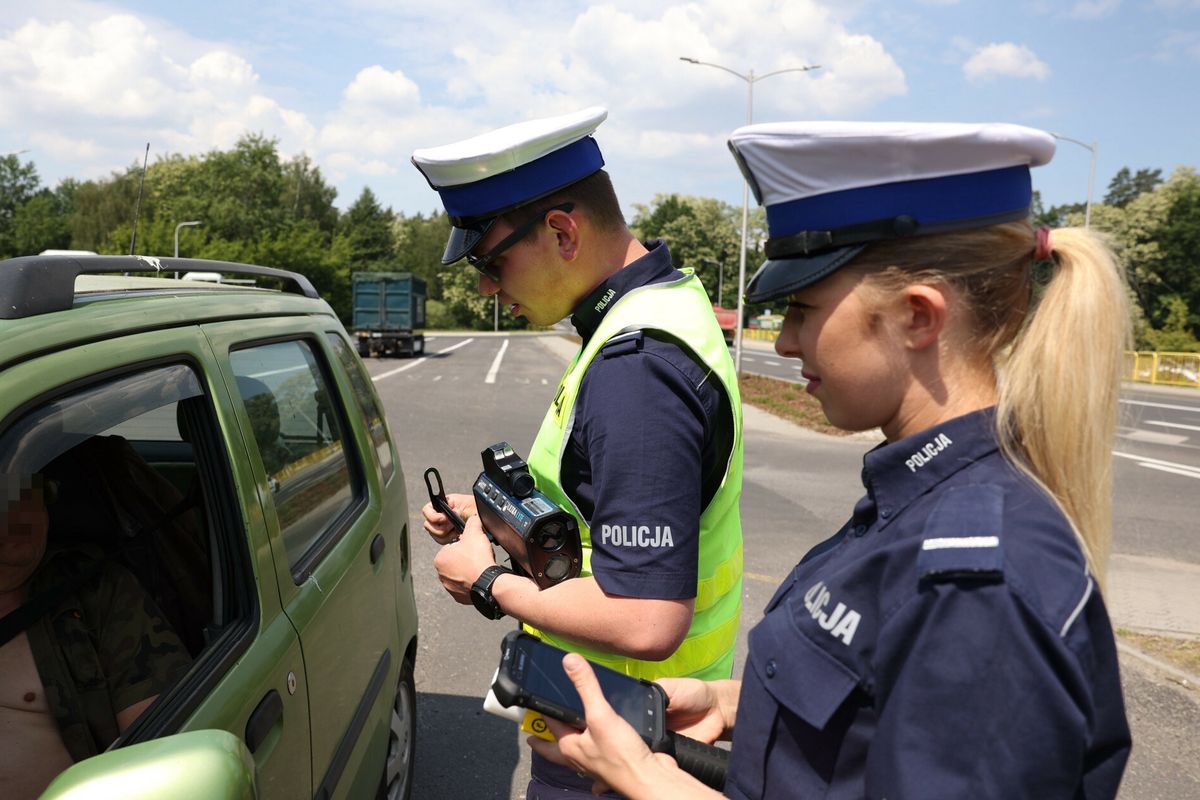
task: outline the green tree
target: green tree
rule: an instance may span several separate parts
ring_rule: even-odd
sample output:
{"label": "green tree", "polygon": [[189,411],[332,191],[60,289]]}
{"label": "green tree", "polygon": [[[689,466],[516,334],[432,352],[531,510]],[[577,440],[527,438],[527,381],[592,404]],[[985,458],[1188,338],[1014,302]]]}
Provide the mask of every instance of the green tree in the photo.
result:
{"label": "green tree", "polygon": [[70,248],[71,236],[67,223],[67,216],[62,205],[63,200],[61,196],[47,189],[43,189],[16,208],[12,220],[11,240],[15,255],[32,255],[51,248],[61,249]]}
{"label": "green tree", "polygon": [[358,198],[339,220],[336,237],[344,242],[349,254],[349,266],[356,270],[389,270],[394,268],[395,238],[392,228],[394,216],[390,209],[382,208],[373,192],[365,186]]}
{"label": "green tree", "polygon": [[675,194],[657,194],[650,205],[635,204],[635,215],[630,227],[641,240],[662,239],[665,227],[680,217],[693,217],[692,205],[689,201],[693,199]]}
{"label": "green tree", "polygon": [[[133,217],[140,165],[123,173],[113,173],[108,180],[89,180],[77,185],[73,193],[72,209],[68,216],[67,225],[71,233],[73,248],[91,250],[103,253],[123,253],[129,250],[128,227]],[[126,235],[123,244],[116,244],[113,238],[114,229],[124,223]]]}
{"label": "green tree", "polygon": [[1104,198],[1104,204],[1119,207],[1124,207],[1139,195],[1152,190],[1162,183],[1161,169],[1139,169],[1136,174],[1131,174],[1129,167],[1122,167],[1109,183],[1108,191]]}
{"label": "green tree", "polygon": [[[651,205],[635,205],[636,213],[631,227],[641,239],[660,238],[667,240],[675,267],[693,267],[715,304],[719,297],[725,307],[735,307],[737,303],[737,281],[740,264],[741,232],[741,209],[715,199],[667,194],[656,195]],[[763,248],[767,235],[764,211],[758,207],[750,208],[747,232],[746,276],[747,282],[764,259]],[[765,306],[747,306],[747,315],[761,312]]]}
{"label": "green tree", "polygon": [[1200,352],[1200,343],[1192,331],[1193,324],[1187,303],[1177,295],[1169,295],[1160,300],[1164,310],[1162,327],[1157,330],[1151,329],[1146,332],[1145,337],[1150,349],[1168,352]]}
{"label": "green tree", "polygon": [[412,216],[396,215],[392,227],[395,248],[394,261],[396,270],[411,273],[426,281],[428,297],[435,301],[442,301],[444,276],[451,271],[471,270],[462,263],[442,265],[441,259],[450,230],[450,225],[447,215],[442,211],[435,211],[428,216],[418,213]]}
{"label": "green tree", "polygon": [[319,169],[306,153],[292,158],[283,168],[284,176],[284,203],[292,220],[312,220],[320,230],[332,235],[336,228],[339,216],[334,203],[338,191],[326,183]]}
{"label": "green tree", "polygon": [[38,193],[40,181],[33,161],[22,163],[16,153],[0,157],[0,257],[7,257],[29,254],[20,249],[14,239],[15,218],[19,209]]}

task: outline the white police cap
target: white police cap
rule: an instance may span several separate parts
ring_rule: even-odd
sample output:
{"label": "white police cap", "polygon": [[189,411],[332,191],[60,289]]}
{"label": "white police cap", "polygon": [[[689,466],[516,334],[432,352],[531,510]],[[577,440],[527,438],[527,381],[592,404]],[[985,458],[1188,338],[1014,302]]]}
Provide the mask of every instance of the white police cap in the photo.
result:
{"label": "white police cap", "polygon": [[1055,138],[1042,131],[1010,124],[888,123],[872,122],[793,122],[744,126],[732,133],[728,144],[760,204],[765,206],[769,235],[765,261],[747,286],[747,301],[758,302],[784,297],[831,274],[874,241],[984,226],[1027,217],[1032,195],[1029,167],[1048,163],[1055,150]]}
{"label": "white police cap", "polygon": [[465,140],[437,147],[418,149],[413,153],[412,162],[439,194],[453,227],[442,261],[449,264],[465,256],[487,232],[498,215],[553,193],[594,173],[604,166],[603,156],[591,135],[607,116],[607,110],[602,107],[592,107],[570,114],[517,123]]}

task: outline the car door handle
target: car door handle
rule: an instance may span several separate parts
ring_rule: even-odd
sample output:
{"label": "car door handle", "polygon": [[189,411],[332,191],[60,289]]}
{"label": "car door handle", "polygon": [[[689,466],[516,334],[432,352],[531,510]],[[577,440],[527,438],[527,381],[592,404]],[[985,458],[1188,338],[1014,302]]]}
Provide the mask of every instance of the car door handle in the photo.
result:
{"label": "car door handle", "polygon": [[254,753],[263,742],[276,723],[283,717],[283,704],[280,694],[273,688],[260,702],[247,721],[244,738],[250,752]]}
{"label": "car door handle", "polygon": [[376,564],[381,555],[386,545],[386,541],[381,533],[377,533],[373,539],[370,548],[370,562],[372,565]]}

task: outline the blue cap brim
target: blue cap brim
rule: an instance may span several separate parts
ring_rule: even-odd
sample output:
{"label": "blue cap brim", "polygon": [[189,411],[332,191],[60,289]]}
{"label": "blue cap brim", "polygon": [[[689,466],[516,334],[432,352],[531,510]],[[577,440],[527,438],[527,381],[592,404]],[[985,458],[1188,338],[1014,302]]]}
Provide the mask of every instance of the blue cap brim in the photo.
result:
{"label": "blue cap brim", "polygon": [[755,303],[767,302],[788,296],[827,277],[858,255],[868,245],[863,244],[844,247],[813,255],[790,258],[767,259],[755,273],[746,288],[746,302]]}
{"label": "blue cap brim", "polygon": [[466,227],[452,226],[451,230],[442,259],[442,264],[446,265],[454,263],[465,257],[487,233],[495,223],[496,218],[494,217]]}

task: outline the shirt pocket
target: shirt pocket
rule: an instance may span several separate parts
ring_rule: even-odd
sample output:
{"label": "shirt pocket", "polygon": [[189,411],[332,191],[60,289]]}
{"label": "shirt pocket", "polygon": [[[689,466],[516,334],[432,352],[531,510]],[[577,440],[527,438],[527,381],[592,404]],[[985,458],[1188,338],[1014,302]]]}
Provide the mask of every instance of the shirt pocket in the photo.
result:
{"label": "shirt pocket", "polygon": [[750,632],[748,659],[738,711],[730,778],[737,791],[749,797],[782,796],[822,797],[829,788],[845,731],[842,724],[836,732],[825,729],[859,684],[859,675],[814,643],[795,626],[784,603]]}

